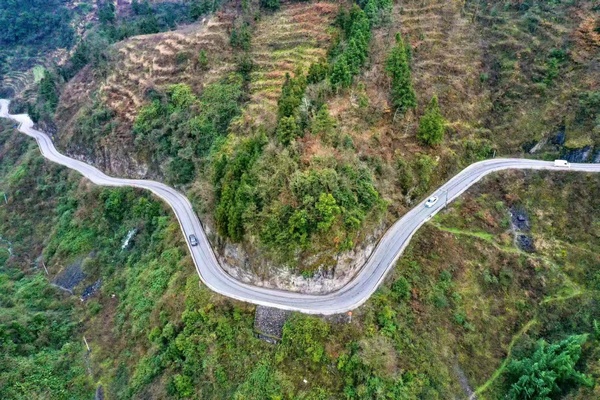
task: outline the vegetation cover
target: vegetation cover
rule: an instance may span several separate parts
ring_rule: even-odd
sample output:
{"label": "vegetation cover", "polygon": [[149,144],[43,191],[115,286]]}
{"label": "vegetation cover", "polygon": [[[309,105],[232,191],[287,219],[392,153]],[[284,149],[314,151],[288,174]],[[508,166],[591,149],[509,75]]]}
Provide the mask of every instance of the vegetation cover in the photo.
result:
{"label": "vegetation cover", "polygon": [[[517,393],[531,381],[543,392],[568,394],[577,400],[596,396],[597,388],[589,385],[596,379],[600,313],[596,307],[599,291],[597,244],[592,238],[597,227],[595,204],[577,193],[594,196],[600,188],[593,176],[514,172],[489,178],[417,235],[391,277],[364,306],[354,312],[351,324],[346,315],[329,319],[293,314],[284,326],[282,341],[273,346],[255,337],[253,327],[254,307],[218,296],[199,283],[176,222],[159,202],[134,189],[107,189],[90,186],[73,173],[43,161],[33,142],[7,128],[0,136],[5,153],[0,164],[0,182],[10,201],[0,207],[1,237],[11,240],[13,255],[1,251],[2,317],[3,362],[0,377],[4,397],[25,398],[35,394],[57,398],[89,398],[100,384],[106,396],[117,398],[155,397],[166,398],[347,398],[354,399],[465,396],[455,369],[460,369],[479,398],[496,398]],[[540,254],[522,254],[504,234],[514,202],[520,202],[534,218],[531,226],[538,241],[554,240],[554,248],[541,247]],[[74,292],[102,277],[102,288],[84,303],[49,284],[49,278],[62,274],[66,266],[81,258],[87,278]],[[29,267],[28,256],[39,252],[50,274]],[[130,248],[123,249],[123,239],[134,226],[138,229]],[[556,221],[566,221],[564,230],[552,230]],[[81,336],[85,336],[92,353],[87,353]],[[441,350],[448,346],[456,350],[450,355]],[[37,218],[30,219],[34,205]],[[38,385],[41,378],[49,385]]]}
{"label": "vegetation cover", "polygon": [[46,48],[63,47],[70,47],[74,38],[74,33],[70,23],[71,14],[62,0],[38,0],[24,1],[2,0],[0,4],[0,23],[3,27],[0,37],[1,46],[33,45]]}
{"label": "vegetation cover", "polygon": [[[249,259],[279,265],[310,282],[341,273],[339,257],[360,245],[372,244],[369,234],[383,228],[464,165],[499,154],[589,161],[598,157],[598,87],[590,76],[598,49],[597,10],[590,2],[407,1],[400,4],[371,0],[341,4],[282,2],[134,2],[122,9],[102,0],[90,28],[61,68],[37,69],[36,97],[20,108],[42,121],[59,115],[59,144],[72,153],[110,160],[104,166],[127,169],[177,186],[191,198],[217,247],[244,251]],[[65,171],[46,165],[28,142],[7,131],[0,136],[0,190],[9,196],[0,209],[0,283],[8,295],[1,298],[0,335],[11,370],[0,369],[3,396],[88,397],[99,384],[111,398],[431,398],[464,397],[473,392],[480,398],[598,397],[598,261],[597,179],[588,176],[514,172],[491,177],[420,230],[388,280],[352,317],[318,318],[293,314],[285,325],[280,343],[272,346],[255,338],[252,306],[224,299],[199,284],[176,222],[156,200],[135,190],[93,188]],[[87,277],[84,286],[102,279],[102,289],[84,303],[60,293],[48,283],[80,260]],[[510,215],[521,206],[531,218],[531,232],[517,232]],[[522,234],[531,236],[536,251],[525,251],[515,245]],[[34,392],[35,380],[49,379],[48,392]],[[198,24],[157,35],[196,19]],[[49,270],[47,278],[36,261],[39,255]],[[205,14],[220,7],[218,15],[202,23]],[[85,336],[93,350],[87,354],[79,337]],[[122,247],[129,232],[136,232],[129,248]],[[68,17],[77,20],[83,13],[79,7]],[[67,385],[56,376],[72,376]]]}

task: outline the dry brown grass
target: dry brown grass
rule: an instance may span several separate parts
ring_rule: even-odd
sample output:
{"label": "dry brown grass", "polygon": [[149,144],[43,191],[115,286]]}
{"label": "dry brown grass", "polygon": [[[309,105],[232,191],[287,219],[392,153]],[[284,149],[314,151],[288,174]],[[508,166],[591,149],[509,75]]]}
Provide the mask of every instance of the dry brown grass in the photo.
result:
{"label": "dry brown grass", "polygon": [[[204,25],[200,23],[189,25],[174,31],[133,37],[114,45],[109,75],[104,79],[97,79],[89,67],[80,72],[65,88],[57,112],[57,119],[64,133],[61,140],[69,141],[71,125],[83,105],[90,105],[91,97],[94,96],[115,112],[119,125],[119,131],[125,132],[130,130],[139,109],[145,103],[145,94],[152,88],[163,89],[170,84],[181,83],[189,84],[196,93],[200,92],[205,84],[216,81],[234,68],[233,56],[230,48],[228,30],[231,23],[230,17],[226,14],[220,17],[213,17]],[[197,65],[198,54],[202,49],[206,52],[210,62],[208,71],[202,71]],[[183,55],[187,56],[186,60],[177,60]]]}
{"label": "dry brown grass", "polygon": [[389,100],[389,82],[385,72],[385,60],[394,40],[395,32],[401,32],[413,49],[412,77],[419,104],[418,115],[433,95],[437,95],[444,115],[450,126],[459,126],[463,131],[458,134],[463,137],[470,134],[469,128],[479,122],[488,105],[487,95],[479,80],[482,69],[482,56],[477,42],[471,39],[476,35],[474,28],[461,13],[461,3],[438,0],[423,1],[419,0],[408,0],[394,7],[393,21],[389,26],[375,30],[371,53],[371,66],[361,79],[365,86],[364,90],[374,111],[383,117],[368,129],[371,134],[365,133],[364,115],[357,115],[355,107],[346,94],[337,98],[331,108],[341,122],[345,130],[361,143],[368,136],[373,136],[382,145],[377,152],[385,159],[394,153],[411,154],[420,149],[415,137],[418,118],[411,114],[403,118],[398,116],[394,117]]}
{"label": "dry brown grass", "polygon": [[[117,46],[118,59],[113,72],[100,87],[101,96],[108,106],[122,115],[127,122],[132,123],[137,111],[143,102],[144,93],[149,89],[176,83],[187,83],[198,93],[204,85],[217,77],[204,73],[197,68],[196,59],[201,50],[206,51],[211,61],[211,68],[232,67],[231,52],[227,51],[229,40],[224,23],[211,20],[205,26],[197,24],[178,31],[134,37]],[[178,56],[184,55],[189,58],[182,62],[177,61]]]}
{"label": "dry brown grass", "polygon": [[250,88],[251,98],[242,120],[245,125],[253,125],[263,123],[274,125],[276,104],[280,94],[280,90],[286,73],[292,74],[297,67],[307,70],[310,64],[324,58],[330,41],[329,27],[333,21],[337,12],[338,6],[332,3],[319,2],[315,3],[300,3],[284,4],[280,12],[264,16],[257,24],[252,42],[252,55],[255,65]]}

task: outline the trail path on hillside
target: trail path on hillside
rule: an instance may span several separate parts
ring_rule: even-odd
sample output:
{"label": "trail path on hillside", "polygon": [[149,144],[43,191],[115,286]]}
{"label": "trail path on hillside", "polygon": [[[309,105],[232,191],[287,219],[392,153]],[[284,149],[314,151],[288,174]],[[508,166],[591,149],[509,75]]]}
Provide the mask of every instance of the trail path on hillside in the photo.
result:
{"label": "trail path on hillside", "polygon": [[119,187],[129,186],[149,190],[166,202],[173,210],[179,222],[182,232],[187,240],[190,234],[195,234],[199,242],[197,246],[192,246],[186,241],[200,279],[212,290],[223,295],[239,300],[261,305],[311,314],[323,314],[328,315],[346,312],[362,305],[374,292],[383,281],[386,275],[393,267],[414,234],[421,226],[453,200],[486,175],[497,171],[511,169],[525,169],[563,171],[600,172],[600,164],[571,164],[570,168],[566,167],[555,167],[552,162],[522,159],[493,159],[471,164],[431,194],[439,197],[439,201],[431,208],[426,208],[423,201],[417,205],[388,229],[365,264],[353,279],[342,288],[331,293],[319,295],[285,291],[254,286],[239,281],[226,273],[217,260],[201,224],[188,199],[180,192],[157,181],[114,178],[83,162],[66,156],[58,152],[50,138],[44,133],[34,129],[32,120],[26,114],[8,115],[9,100],[0,100],[0,117],[9,118],[19,123],[19,130],[25,134],[36,139],[43,156],[49,160],[77,171],[97,185]]}

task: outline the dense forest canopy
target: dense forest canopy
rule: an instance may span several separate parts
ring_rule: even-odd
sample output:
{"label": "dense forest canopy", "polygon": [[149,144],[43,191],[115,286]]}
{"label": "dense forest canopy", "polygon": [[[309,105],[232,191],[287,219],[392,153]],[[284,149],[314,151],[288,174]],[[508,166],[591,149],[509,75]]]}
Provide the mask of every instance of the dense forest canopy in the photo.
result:
{"label": "dense forest canopy", "polygon": [[0,37],[0,46],[28,45],[34,43],[48,47],[67,47],[73,42],[74,32],[70,25],[71,13],[65,6],[65,0],[0,0]]}

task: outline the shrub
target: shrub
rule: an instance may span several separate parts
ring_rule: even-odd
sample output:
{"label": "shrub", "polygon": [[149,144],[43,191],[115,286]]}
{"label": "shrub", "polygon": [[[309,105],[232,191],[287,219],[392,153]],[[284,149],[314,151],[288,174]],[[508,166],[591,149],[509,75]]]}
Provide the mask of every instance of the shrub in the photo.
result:
{"label": "shrub", "polygon": [[324,344],[330,330],[329,324],[321,319],[300,314],[294,314],[286,323],[284,327],[282,340],[276,354],[276,361],[281,362],[287,358],[294,360],[306,360],[309,364],[304,366],[309,369],[314,370],[327,359]]}
{"label": "shrub", "polygon": [[327,77],[329,66],[326,61],[322,61],[317,63],[312,63],[309,68],[307,78],[308,83],[314,84],[319,82],[323,80]]}
{"label": "shrub", "polygon": [[395,300],[407,301],[410,297],[411,293],[411,286],[407,279],[403,277],[399,277],[392,285],[392,295]]}

